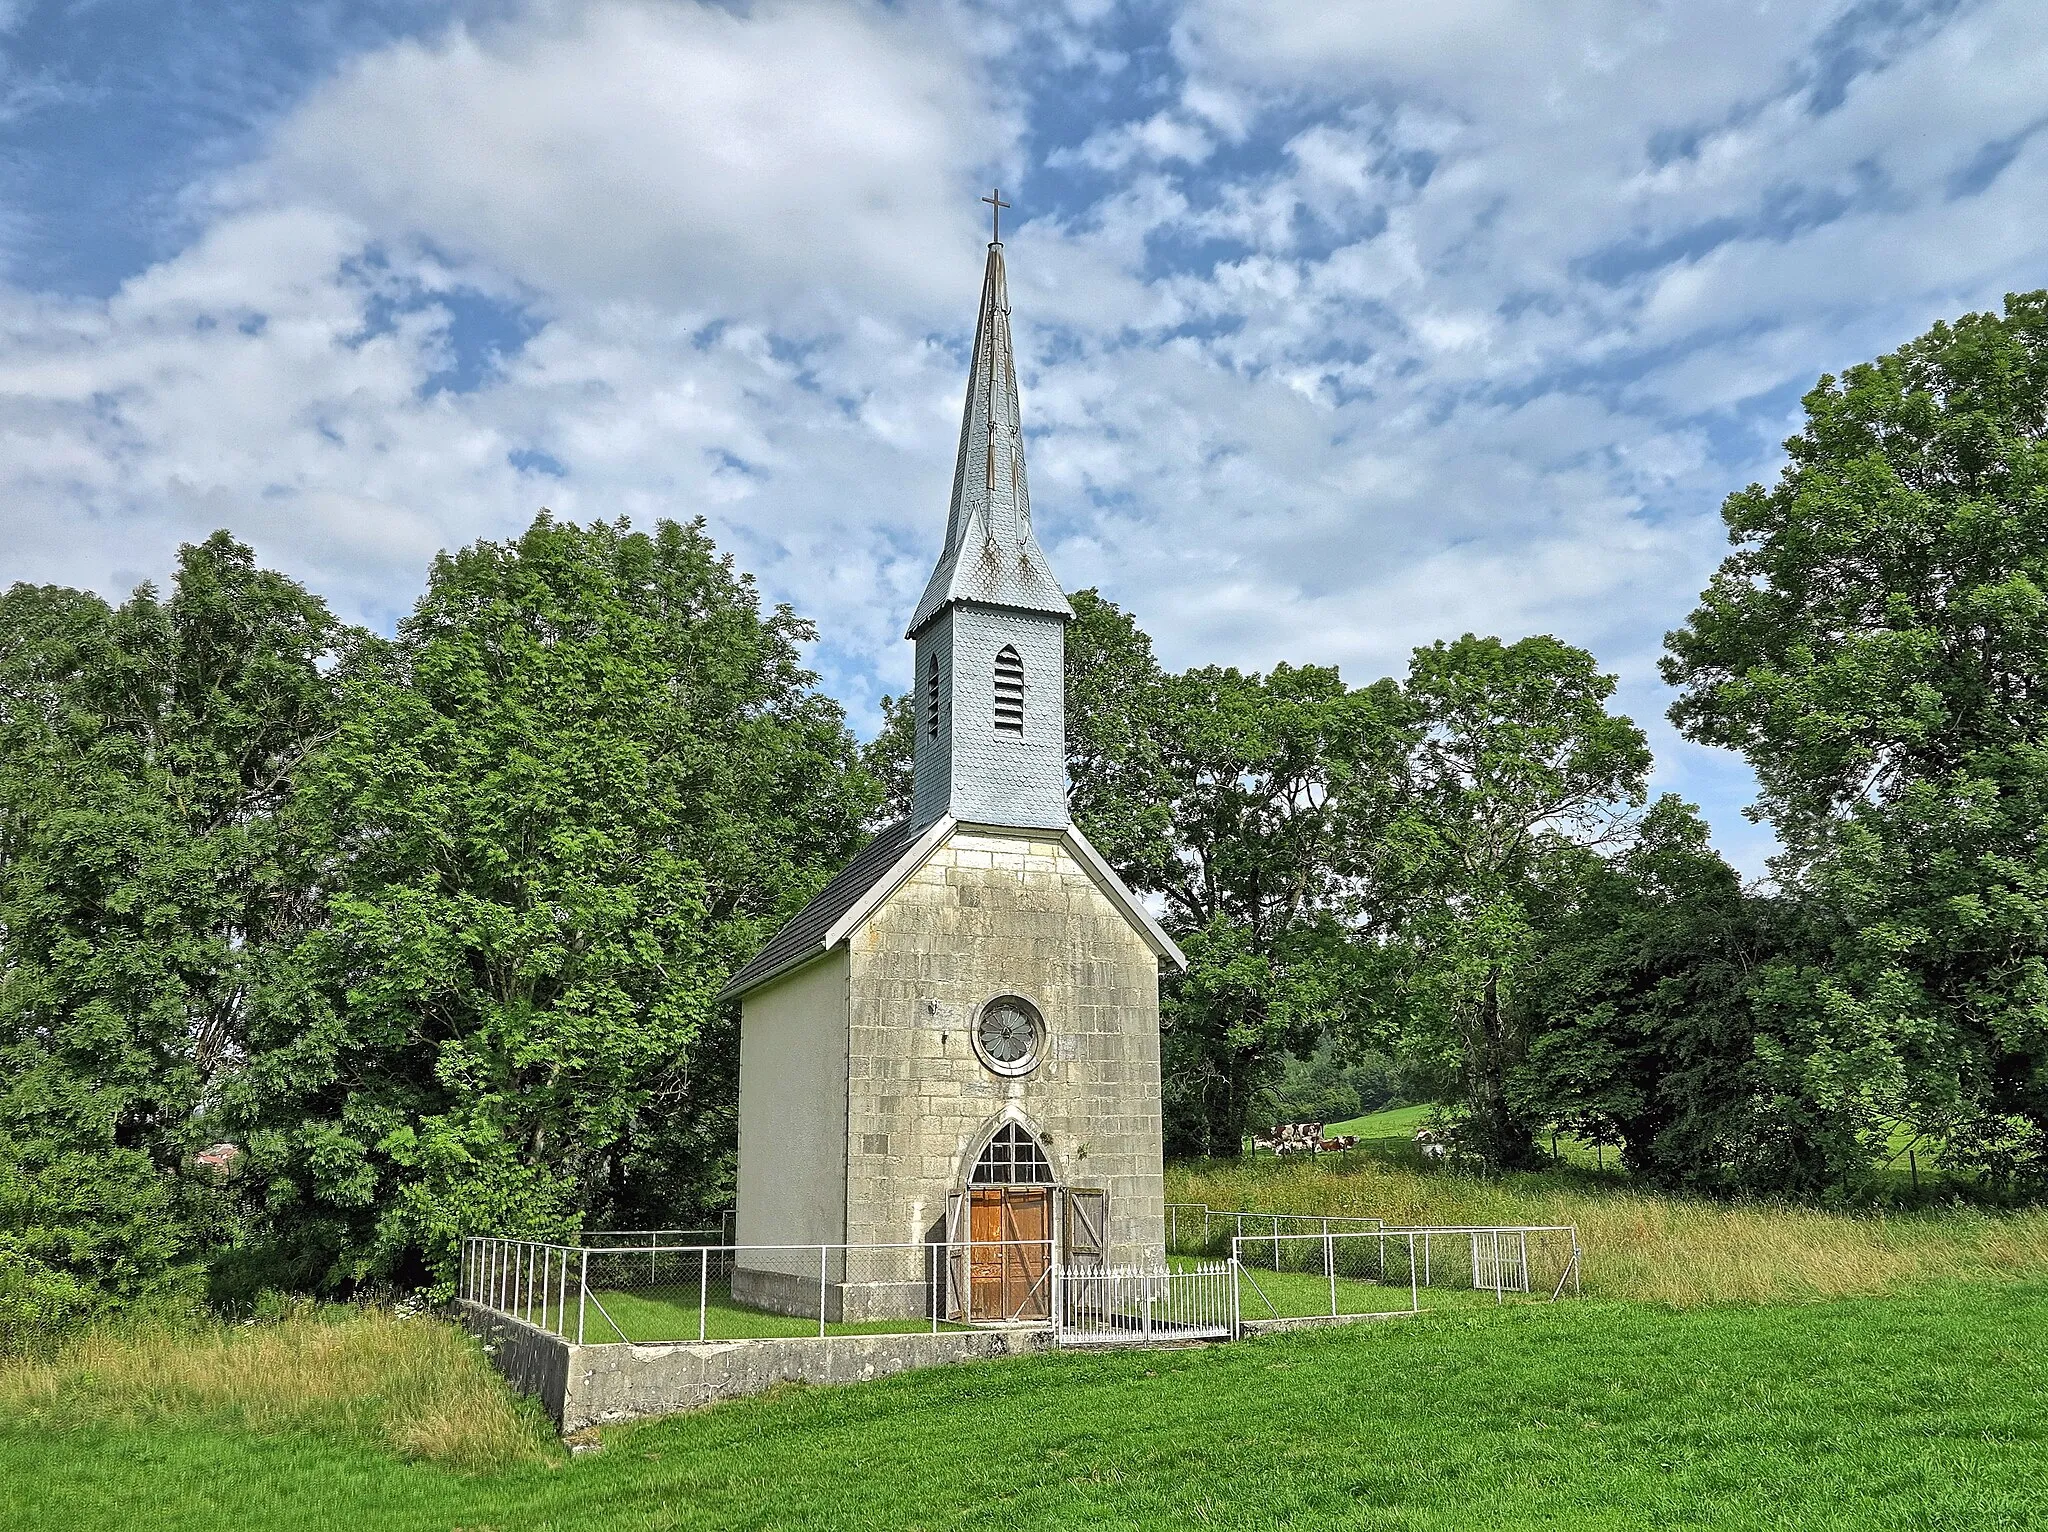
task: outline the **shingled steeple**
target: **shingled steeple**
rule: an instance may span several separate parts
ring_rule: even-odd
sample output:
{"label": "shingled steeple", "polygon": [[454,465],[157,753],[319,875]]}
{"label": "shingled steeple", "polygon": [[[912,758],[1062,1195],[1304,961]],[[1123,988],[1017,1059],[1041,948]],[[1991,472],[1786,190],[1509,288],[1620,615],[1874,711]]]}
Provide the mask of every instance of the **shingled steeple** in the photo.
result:
{"label": "shingled steeple", "polygon": [[1031,521],[1002,244],[992,242],[989,247],[943,550],[905,635],[913,640],[941,609],[952,602],[973,601],[1072,618],[1072,611],[1035,538]]}
{"label": "shingled steeple", "polygon": [[917,744],[913,783],[913,828],[950,813],[956,820],[999,826],[1062,828],[1068,824],[1064,745],[1064,625],[1074,615],[1032,531],[1003,249],[998,238],[989,244],[944,546],[906,634],[916,643]]}

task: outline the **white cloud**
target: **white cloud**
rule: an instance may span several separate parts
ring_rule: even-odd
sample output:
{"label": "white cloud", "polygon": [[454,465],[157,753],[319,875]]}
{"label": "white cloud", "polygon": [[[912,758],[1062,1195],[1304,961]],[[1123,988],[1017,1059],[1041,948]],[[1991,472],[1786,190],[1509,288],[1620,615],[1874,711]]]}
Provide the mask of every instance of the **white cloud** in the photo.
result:
{"label": "white cloud", "polygon": [[[1840,7],[1451,0],[1370,7],[1194,0],[1163,50],[1132,43],[1133,15],[1089,0],[1062,8],[544,1],[512,19],[380,48],[355,59],[282,118],[260,158],[187,199],[202,233],[103,302],[0,292],[0,487],[13,516],[5,576],[116,585],[167,568],[174,543],[227,524],[353,614],[388,621],[410,603],[432,550],[518,528],[542,502],[569,516],[704,515],[769,593],[820,619],[835,686],[863,718],[901,673],[900,624],[930,565],[950,473],[987,175],[1024,188],[1009,241],[1038,512],[1061,574],[1130,605],[1173,664],[1336,660],[1361,679],[1402,668],[1409,645],[1461,631],[1557,631],[1624,669],[1626,702],[1646,722],[1663,706],[1651,659],[1723,548],[1713,509],[1725,490],[1771,469],[1788,387],[1899,342],[1936,316],[2042,280],[2048,135],[2024,141],[1987,191],[1949,200],[1958,169],[2035,119],[2048,16],[2014,0],[1895,30],[1886,58],[1815,108],[1818,49]],[[1730,818],[1741,777],[1658,729],[1666,780],[1706,795],[1754,865],[1762,843]],[[482,368],[459,316],[481,298],[521,308],[531,331]]]}
{"label": "white cloud", "polygon": [[687,310],[768,315],[785,324],[835,305],[920,311],[935,293],[958,297],[963,282],[928,252],[970,246],[978,219],[958,193],[1005,153],[1017,128],[980,81],[973,56],[929,15],[856,4],[769,3],[740,10],[633,0],[563,4],[541,6],[519,25],[453,29],[431,41],[402,43],[358,59],[294,113],[244,194],[313,196],[378,228],[413,231],[555,296],[649,301]]}

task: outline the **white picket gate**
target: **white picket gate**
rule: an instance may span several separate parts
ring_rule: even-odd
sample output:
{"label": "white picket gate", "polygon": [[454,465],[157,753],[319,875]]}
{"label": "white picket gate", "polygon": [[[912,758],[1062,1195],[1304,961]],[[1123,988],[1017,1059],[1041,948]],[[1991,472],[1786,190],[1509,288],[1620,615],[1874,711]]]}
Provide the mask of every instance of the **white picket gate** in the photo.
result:
{"label": "white picket gate", "polygon": [[1471,1234],[1471,1266],[1474,1290],[1502,1294],[1510,1292],[1526,1293],[1530,1291],[1527,1232],[1516,1229],[1474,1230]]}
{"label": "white picket gate", "polygon": [[1179,1271],[1134,1268],[1062,1269],[1057,1277],[1055,1315],[1057,1341],[1061,1345],[1139,1345],[1233,1338],[1236,1332],[1237,1289],[1233,1262],[1214,1262]]}

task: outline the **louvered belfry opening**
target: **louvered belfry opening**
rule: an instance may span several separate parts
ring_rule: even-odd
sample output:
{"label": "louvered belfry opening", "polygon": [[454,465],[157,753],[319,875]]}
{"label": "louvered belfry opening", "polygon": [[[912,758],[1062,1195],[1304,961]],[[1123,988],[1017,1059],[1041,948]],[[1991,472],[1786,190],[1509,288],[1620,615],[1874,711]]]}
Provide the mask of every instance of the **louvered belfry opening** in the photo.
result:
{"label": "louvered belfry opening", "polygon": [[997,654],[994,667],[994,723],[997,730],[1021,735],[1024,731],[1024,668],[1022,660],[1013,646],[1005,645]]}
{"label": "louvered belfry opening", "polygon": [[927,726],[929,737],[935,741],[939,736],[940,698],[940,677],[938,656],[934,653],[928,657],[926,685],[927,689]]}

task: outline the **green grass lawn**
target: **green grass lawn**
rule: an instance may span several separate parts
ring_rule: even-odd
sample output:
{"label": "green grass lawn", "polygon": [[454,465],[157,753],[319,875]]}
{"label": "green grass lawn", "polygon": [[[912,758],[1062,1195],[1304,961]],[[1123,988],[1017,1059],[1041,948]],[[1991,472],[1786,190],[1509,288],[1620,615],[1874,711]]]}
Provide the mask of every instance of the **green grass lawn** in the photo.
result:
{"label": "green grass lawn", "polygon": [[[1425,1104],[1392,1108],[1340,1122],[1326,1123],[1323,1131],[1330,1136],[1350,1135],[1361,1139],[1361,1150],[1404,1159],[1420,1160],[1414,1145],[1414,1133],[1425,1125],[1436,1108]],[[1543,1139],[1544,1148],[1553,1148],[1561,1161],[1567,1165],[1604,1170],[1619,1170],[1618,1150],[1612,1147],[1601,1148],[1566,1135]]]}
{"label": "green grass lawn", "polygon": [[1325,1133],[1331,1136],[1353,1135],[1366,1139],[1395,1139],[1411,1143],[1415,1131],[1423,1126],[1434,1108],[1426,1105],[1393,1108],[1337,1123],[1325,1124]]}
{"label": "green grass lawn", "polygon": [[[701,1319],[704,1338],[714,1340],[818,1336],[818,1320],[779,1315],[736,1302],[723,1282],[713,1279],[700,1317],[699,1287],[695,1281],[627,1291],[599,1290],[583,1317],[585,1342],[593,1344],[619,1341],[648,1342],[698,1339]],[[827,1335],[910,1333],[931,1328],[929,1318],[827,1322]],[[576,1304],[572,1293],[569,1305],[569,1329],[575,1330]]]}
{"label": "green grass lawn", "polygon": [[1062,1355],[935,1369],[842,1389],[793,1389],[693,1415],[605,1431],[603,1452],[567,1462],[534,1446],[525,1463],[470,1477],[400,1457],[349,1417],[212,1415],[202,1399],[150,1408],[84,1374],[0,1397],[0,1526],[9,1529],[481,1529],[1234,1527],[1344,1529],[1939,1528],[2014,1528],[2048,1523],[2041,1467],[2048,1422],[2048,1284],[1987,1282],[1823,1303],[1674,1308],[1593,1302],[1476,1311],[1177,1351]]}

